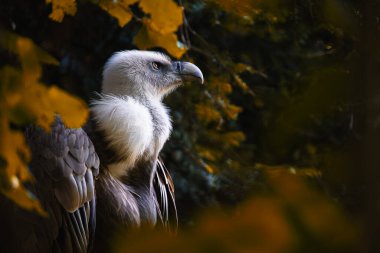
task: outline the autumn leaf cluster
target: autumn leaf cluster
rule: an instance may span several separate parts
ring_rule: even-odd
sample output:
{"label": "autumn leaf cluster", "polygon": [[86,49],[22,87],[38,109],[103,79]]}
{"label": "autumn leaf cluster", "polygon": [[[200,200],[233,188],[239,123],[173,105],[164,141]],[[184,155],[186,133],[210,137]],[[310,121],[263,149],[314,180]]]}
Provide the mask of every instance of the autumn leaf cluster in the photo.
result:
{"label": "autumn leaf cluster", "polygon": [[20,69],[7,65],[2,67],[0,71],[1,78],[1,112],[0,117],[1,123],[0,132],[2,141],[1,144],[0,157],[3,161],[1,172],[2,180],[1,191],[7,196],[23,207],[29,209],[35,209],[41,213],[44,213],[37,199],[33,198],[23,185],[26,182],[34,179],[27,168],[28,163],[31,159],[29,150],[26,145],[24,137],[22,132],[12,129],[11,124],[23,126],[27,124],[34,123],[49,131],[54,119],[56,113],[60,114],[63,118],[66,124],[71,127],[80,127],[85,121],[88,115],[87,107],[84,102],[55,86],[47,87],[39,81],[42,73],[41,63],[58,65],[58,61],[41,49],[29,39],[6,31],[1,31],[2,36],[0,41],[1,47],[16,55],[20,62],[21,67]]}

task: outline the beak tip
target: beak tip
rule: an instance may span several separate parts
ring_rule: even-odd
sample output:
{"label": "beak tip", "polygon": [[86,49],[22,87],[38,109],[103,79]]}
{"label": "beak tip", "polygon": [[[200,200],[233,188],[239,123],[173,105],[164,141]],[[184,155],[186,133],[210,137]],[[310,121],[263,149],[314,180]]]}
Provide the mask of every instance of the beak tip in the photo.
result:
{"label": "beak tip", "polygon": [[195,65],[189,62],[180,62],[179,74],[181,75],[183,80],[196,81],[202,83],[200,84],[204,84],[204,79],[202,71]]}
{"label": "beak tip", "polygon": [[204,78],[202,72],[200,72],[200,82],[203,86],[204,84]]}

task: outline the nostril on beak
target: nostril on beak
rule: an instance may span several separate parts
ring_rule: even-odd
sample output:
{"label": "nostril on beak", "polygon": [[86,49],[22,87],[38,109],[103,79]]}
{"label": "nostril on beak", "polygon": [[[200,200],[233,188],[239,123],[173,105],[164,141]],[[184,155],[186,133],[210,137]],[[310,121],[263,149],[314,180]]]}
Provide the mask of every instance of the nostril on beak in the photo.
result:
{"label": "nostril on beak", "polygon": [[176,63],[177,67],[176,68],[179,73],[180,73],[184,70],[183,69],[181,62],[178,62]]}

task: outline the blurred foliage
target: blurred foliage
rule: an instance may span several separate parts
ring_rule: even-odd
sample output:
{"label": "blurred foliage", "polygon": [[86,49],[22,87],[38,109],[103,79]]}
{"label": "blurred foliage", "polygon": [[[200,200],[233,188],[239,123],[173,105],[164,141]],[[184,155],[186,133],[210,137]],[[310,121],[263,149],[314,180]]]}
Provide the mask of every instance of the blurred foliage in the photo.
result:
{"label": "blurred foliage", "polygon": [[115,242],[115,252],[137,252],[141,253],[150,252],[165,253],[177,252],[261,252],[356,252],[359,235],[342,211],[333,203],[322,195],[311,188],[300,178],[286,174],[275,174],[267,173],[266,180],[271,187],[270,191],[247,201],[234,210],[211,209],[204,212],[197,221],[197,225],[175,236],[155,231],[132,231],[119,235]]}
{"label": "blurred foliage", "polygon": [[12,129],[11,124],[20,125],[24,125],[28,123],[35,123],[49,131],[50,126],[53,122],[55,113],[61,114],[67,125],[71,127],[80,127],[86,120],[88,113],[86,105],[81,101],[55,86],[48,88],[39,82],[42,70],[40,63],[59,64],[56,60],[44,51],[37,47],[31,40],[3,30],[1,30],[1,34],[0,45],[9,52],[17,55],[21,66],[21,70],[8,65],[3,66],[0,70],[1,76],[1,110],[0,115],[1,125],[0,130],[2,142],[1,141],[0,157],[4,162],[1,166],[2,183],[0,187],[1,192],[17,203],[21,206],[28,209],[36,209],[40,214],[45,214],[38,201],[27,191],[22,184],[33,179],[27,168],[27,164],[30,159],[30,154],[25,142],[22,132]]}
{"label": "blurred foliage", "polygon": [[[47,128],[54,112],[66,114],[80,111],[71,108],[79,101],[68,96],[63,90],[89,101],[100,88],[102,65],[114,51],[136,48],[162,50],[177,58],[181,57],[198,65],[204,73],[206,86],[184,86],[165,99],[172,111],[174,130],[162,156],[175,181],[180,223],[185,230],[176,238],[160,233],[128,234],[132,239],[120,246],[122,250],[150,251],[162,249],[171,252],[368,252],[376,252],[380,207],[379,134],[380,120],[379,54],[380,36],[379,20],[380,6],[378,1],[336,0],[251,0],[163,1],[143,0],[97,0],[34,1],[5,0],[0,3],[1,18],[0,55],[5,60],[1,62],[1,134],[0,185],[2,189],[22,188],[22,182],[31,178],[25,167],[30,157],[20,133],[20,126],[34,122]],[[64,121],[79,120],[83,116],[68,116]],[[18,201],[29,207],[39,202]],[[206,207],[201,219],[194,218]],[[26,80],[33,84],[24,86]]]}

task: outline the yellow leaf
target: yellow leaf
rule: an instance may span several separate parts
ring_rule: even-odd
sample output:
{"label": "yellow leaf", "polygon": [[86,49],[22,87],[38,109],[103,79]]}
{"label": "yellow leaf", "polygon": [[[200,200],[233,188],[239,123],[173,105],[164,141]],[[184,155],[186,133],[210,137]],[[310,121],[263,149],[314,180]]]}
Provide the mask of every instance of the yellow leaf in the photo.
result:
{"label": "yellow leaf", "polygon": [[117,19],[120,26],[122,27],[128,23],[131,19],[132,18],[132,14],[128,6],[137,2],[137,0],[132,0],[116,1],[108,1],[104,0],[99,2],[99,6],[106,11],[112,16],[116,18]]}
{"label": "yellow leaf", "polygon": [[161,34],[167,34],[175,32],[182,23],[183,21],[183,12],[181,7],[177,5],[174,1],[170,0],[140,0],[140,6],[144,12],[150,14],[150,20],[149,24],[150,28]]}
{"label": "yellow leaf", "polygon": [[[0,148],[0,153],[1,157],[7,161],[7,171],[9,175],[14,175],[18,172],[25,167],[26,163],[30,158],[30,153],[25,143],[24,138],[21,132],[11,131],[9,127],[9,122],[4,116],[1,120],[0,133],[1,137]],[[26,160],[24,161],[20,158],[22,157]]]}
{"label": "yellow leaf", "polygon": [[219,88],[222,93],[224,94],[228,94],[232,92],[232,88],[230,84],[225,82],[219,84],[220,88]]}
{"label": "yellow leaf", "polygon": [[[18,50],[26,51],[23,48],[24,44],[28,49],[30,51],[34,51],[39,62],[49,64],[58,65],[59,63],[56,59],[43,50],[33,43],[33,41],[29,39],[8,31],[0,29],[0,46],[5,49],[13,53],[20,55],[20,51]],[[28,41],[30,42],[25,42]]]}
{"label": "yellow leaf", "polygon": [[206,164],[204,168],[205,168],[205,169],[208,173],[212,174],[217,170],[215,168],[208,164]]}
{"label": "yellow leaf", "polygon": [[[0,69],[0,78],[1,76],[0,83],[1,83],[0,88],[0,94],[4,94],[10,90],[14,90],[18,88],[21,83],[21,75],[19,71],[12,67],[8,66],[4,66],[4,67]],[[11,97],[7,96],[4,98],[7,100]],[[12,100],[11,98],[10,101]]]}
{"label": "yellow leaf", "polygon": [[197,146],[196,149],[197,152],[201,157],[206,159],[210,161],[215,161],[221,158],[222,153],[219,150],[213,149],[209,147]]}
{"label": "yellow leaf", "polygon": [[245,140],[245,136],[243,132],[237,131],[234,131],[226,133],[223,136],[223,142],[228,145],[231,146],[239,146],[241,142]]}
{"label": "yellow leaf", "polygon": [[236,120],[237,117],[242,110],[242,108],[231,104],[228,104],[224,109],[225,112],[227,116],[230,120]]}
{"label": "yellow leaf", "polygon": [[76,0],[45,0],[46,4],[52,4],[52,13],[48,17],[57,22],[62,22],[63,19],[65,14],[71,15],[74,16],[77,10],[76,4]]}
{"label": "yellow leaf", "polygon": [[55,86],[49,88],[47,95],[50,101],[51,106],[53,111],[61,116],[66,126],[70,128],[78,128],[82,126],[86,121],[88,116],[88,112],[86,104],[81,99],[73,97],[73,96]]}
{"label": "yellow leaf", "polygon": [[[18,92],[22,95],[22,99],[20,102],[19,107],[24,108],[27,113],[33,120],[36,124],[42,127],[47,131],[50,131],[50,127],[54,120],[54,109],[51,104],[50,98],[48,96],[47,91],[48,91],[47,87],[37,83],[33,83],[33,85]],[[68,107],[71,105],[67,104],[66,106]]]}
{"label": "yellow leaf", "polygon": [[248,85],[240,78],[240,76],[235,74],[234,77],[234,78],[236,82],[243,91],[248,91],[249,89]]}
{"label": "yellow leaf", "polygon": [[259,75],[264,78],[268,78],[268,76],[264,73],[263,72],[256,69],[249,65],[242,63],[236,63],[233,68],[236,73],[239,74],[240,74],[246,71],[252,74],[256,74]]}
{"label": "yellow leaf", "polygon": [[9,121],[3,116],[0,123],[0,137],[2,141],[0,143],[0,156],[5,162],[5,167],[0,167],[1,172],[0,174],[5,177],[9,186],[5,189],[0,189],[1,192],[22,207],[29,210],[35,210],[41,214],[46,215],[38,200],[31,198],[26,190],[21,183],[32,180],[33,179],[27,168],[27,164],[30,159],[30,152],[25,142],[23,134],[21,132],[13,131],[9,128]]}
{"label": "yellow leaf", "polygon": [[134,38],[134,44],[140,48],[145,49],[157,47],[161,47],[167,50],[169,54],[176,58],[180,58],[186,51],[186,50],[178,41],[177,35],[174,33],[162,34],[145,26],[143,26],[140,30],[138,34]]}
{"label": "yellow leaf", "polygon": [[198,118],[199,119],[207,123],[212,122],[218,121],[222,120],[222,116],[221,116],[220,112],[209,106],[205,104],[199,104],[195,105],[196,114]]}
{"label": "yellow leaf", "polygon": [[36,52],[35,53],[33,42],[29,39],[21,37],[19,37],[16,42],[17,44],[17,51],[19,55],[23,71],[23,80],[24,86],[32,85],[33,84],[38,81],[39,77],[41,76],[42,70],[42,69],[39,63]]}
{"label": "yellow leaf", "polygon": [[33,210],[37,211],[41,216],[47,217],[48,214],[46,212],[42,207],[39,201],[30,197],[28,191],[22,186],[21,186],[17,188],[13,188],[3,193],[21,207],[28,210]]}
{"label": "yellow leaf", "polygon": [[323,173],[319,170],[315,168],[305,168],[295,167],[284,165],[268,165],[257,163],[256,163],[254,168],[265,171],[268,174],[266,175],[282,177],[289,175],[297,175],[305,177],[316,178],[321,177]]}
{"label": "yellow leaf", "polygon": [[248,93],[249,94],[254,96],[255,95],[254,93],[249,87],[246,82],[242,79],[241,78],[239,75],[235,74],[233,76],[235,81],[237,84],[243,91]]}
{"label": "yellow leaf", "polygon": [[251,67],[243,63],[237,63],[236,65],[235,63],[234,70],[234,71],[238,73],[238,74],[243,73],[243,72],[248,70]]}
{"label": "yellow leaf", "polygon": [[59,65],[59,62],[52,56],[45,51],[35,45],[33,45],[35,49],[34,49],[36,52],[38,60],[42,63],[44,63],[54,65]]}
{"label": "yellow leaf", "polygon": [[33,197],[24,186],[25,182],[34,180],[28,169],[27,165],[30,159],[30,152],[26,145],[23,134],[18,131],[14,131],[10,129],[10,123],[21,125],[28,123],[36,123],[46,130],[50,130],[50,127],[54,119],[55,113],[61,114],[64,121],[69,127],[78,127],[84,123],[88,115],[88,111],[84,102],[55,87],[48,88],[40,83],[39,79],[42,73],[42,69],[40,62],[52,64],[59,64],[56,60],[48,54],[36,46],[30,39],[19,36],[12,33],[0,30],[3,34],[0,38],[0,46],[18,55],[21,63],[21,70],[8,66],[4,66],[0,71],[1,82],[0,89],[0,160],[0,192],[7,196],[20,206],[30,210],[34,209],[42,215],[46,215],[38,200]]}
{"label": "yellow leaf", "polygon": [[231,93],[232,92],[232,88],[231,84],[226,81],[223,77],[211,77],[208,81],[208,87],[213,90],[214,90],[220,95],[226,95]]}

